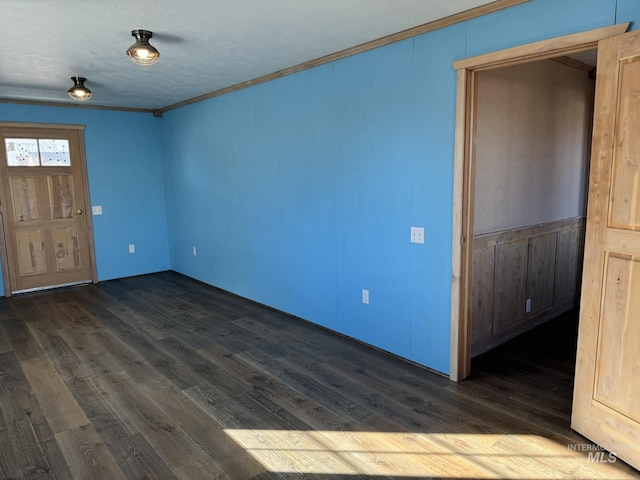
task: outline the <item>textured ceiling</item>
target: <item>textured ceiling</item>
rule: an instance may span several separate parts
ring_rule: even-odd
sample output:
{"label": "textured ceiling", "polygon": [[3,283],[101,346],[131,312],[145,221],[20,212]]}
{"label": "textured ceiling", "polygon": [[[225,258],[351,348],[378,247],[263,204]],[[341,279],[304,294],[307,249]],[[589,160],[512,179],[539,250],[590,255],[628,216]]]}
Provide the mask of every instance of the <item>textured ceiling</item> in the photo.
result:
{"label": "textured ceiling", "polygon": [[[0,0],[2,25],[0,29],[0,98],[54,102],[72,102],[65,92],[72,86],[71,76],[87,76],[87,85],[93,92],[92,105],[158,109],[296,65],[373,40],[492,2],[480,0],[119,0]],[[151,30],[154,34],[151,42],[161,53],[159,63],[148,67],[135,66],[124,53],[134,41],[130,31],[137,28]]]}

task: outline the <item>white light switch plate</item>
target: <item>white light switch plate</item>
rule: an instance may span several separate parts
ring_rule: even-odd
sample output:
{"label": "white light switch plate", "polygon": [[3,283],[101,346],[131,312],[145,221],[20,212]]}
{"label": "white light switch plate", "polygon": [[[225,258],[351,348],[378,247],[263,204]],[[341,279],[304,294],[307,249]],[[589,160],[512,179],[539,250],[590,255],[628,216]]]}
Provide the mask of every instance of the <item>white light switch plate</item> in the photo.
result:
{"label": "white light switch plate", "polygon": [[363,289],[362,292],[362,303],[365,304],[369,304],[369,290],[365,289]]}
{"label": "white light switch plate", "polygon": [[92,206],[92,214],[95,215],[102,215],[102,206]]}

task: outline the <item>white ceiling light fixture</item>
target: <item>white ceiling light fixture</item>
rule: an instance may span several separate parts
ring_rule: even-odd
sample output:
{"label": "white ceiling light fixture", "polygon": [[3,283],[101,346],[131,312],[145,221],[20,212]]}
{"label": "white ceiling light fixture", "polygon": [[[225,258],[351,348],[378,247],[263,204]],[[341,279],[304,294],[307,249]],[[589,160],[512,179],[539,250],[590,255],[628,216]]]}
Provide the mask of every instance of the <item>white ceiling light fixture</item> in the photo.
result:
{"label": "white ceiling light fixture", "polygon": [[91,90],[87,88],[84,84],[87,78],[81,77],[75,77],[75,76],[70,79],[75,83],[68,91],[69,96],[73,99],[79,101],[85,101],[90,99],[92,95]]}
{"label": "white ceiling light fixture", "polygon": [[149,40],[153,35],[151,31],[140,29],[133,30],[130,34],[136,38],[136,42],[128,49],[126,53],[130,57],[131,61],[139,65],[147,66],[155,64],[158,61],[160,54],[156,48],[149,44]]}

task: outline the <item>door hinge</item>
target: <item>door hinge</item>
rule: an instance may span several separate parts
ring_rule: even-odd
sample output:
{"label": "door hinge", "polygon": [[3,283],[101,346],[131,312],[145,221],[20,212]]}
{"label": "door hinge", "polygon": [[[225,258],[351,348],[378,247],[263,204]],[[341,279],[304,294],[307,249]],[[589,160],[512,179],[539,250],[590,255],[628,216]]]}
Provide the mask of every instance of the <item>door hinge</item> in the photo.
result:
{"label": "door hinge", "polygon": [[464,235],[463,234],[460,238],[460,245],[463,246],[465,245],[466,241],[466,239]]}

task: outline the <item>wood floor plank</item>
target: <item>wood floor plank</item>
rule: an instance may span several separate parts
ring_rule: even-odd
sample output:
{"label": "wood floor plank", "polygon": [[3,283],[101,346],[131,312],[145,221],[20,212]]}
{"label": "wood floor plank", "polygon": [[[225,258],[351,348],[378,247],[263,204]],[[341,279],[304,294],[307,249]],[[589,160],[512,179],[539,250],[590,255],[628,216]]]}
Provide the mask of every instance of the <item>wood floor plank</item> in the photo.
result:
{"label": "wood floor plank", "polygon": [[33,294],[34,304],[34,308],[38,315],[33,319],[41,322],[45,320],[51,324],[55,330],[80,328],[87,330],[99,328],[103,328],[102,324],[83,312],[80,305],[74,297],[77,297],[82,290],[78,288],[73,288],[66,292],[61,293],[59,297],[52,298],[43,293]]}
{"label": "wood floor plank", "polygon": [[71,468],[69,478],[82,479],[123,479],[127,478],[117,464],[111,453],[91,424],[87,424],[70,430],[57,433],[56,439]]}
{"label": "wood floor plank", "polygon": [[137,430],[144,435],[150,444],[161,456],[166,463],[174,470],[190,463],[193,459],[203,457],[204,453],[196,443],[191,440],[177,423],[159,407],[157,403],[141,390],[136,388],[136,382],[123,371],[116,374],[110,372],[96,379],[99,386],[108,391],[118,409],[125,415],[128,423],[134,425]]}
{"label": "wood floor plank", "polygon": [[41,447],[29,418],[14,422],[8,428],[13,443],[17,466],[17,477],[51,479],[55,477],[48,460]]}
{"label": "wood floor plank", "polygon": [[149,443],[141,432],[130,435],[126,434],[122,429],[115,427],[111,427],[100,432],[100,436],[108,447],[115,459],[118,465],[127,478],[145,478],[163,480],[169,480],[177,478],[169,467],[162,459]]}
{"label": "wood floor plank", "polygon": [[84,335],[81,337],[68,339],[67,331],[62,331],[61,335],[65,338],[78,357],[82,359],[85,365],[91,365],[90,371],[96,374],[100,374],[105,364],[110,364],[111,369],[124,371],[139,382],[144,381],[150,377],[161,374],[139,354],[136,350],[132,348],[112,331],[106,330]]}
{"label": "wood floor plank", "polygon": [[[461,410],[458,405],[451,405],[448,401],[447,395],[442,392],[425,390],[419,395],[412,395],[400,389],[392,383],[385,383],[375,377],[375,369],[365,369],[355,366],[347,367],[347,363],[335,361],[329,365],[308,365],[304,367],[298,367],[294,359],[288,359],[289,368],[304,368],[304,373],[319,383],[331,382],[333,387],[343,392],[355,403],[362,406],[367,411],[375,410],[398,423],[404,428],[415,428],[428,432],[454,431],[464,433],[493,433],[498,431],[499,427],[484,422],[482,416],[467,410]],[[393,396],[388,395],[390,386],[395,391]],[[338,364],[342,368],[335,368]]]}
{"label": "wood floor plank", "polygon": [[[47,357],[55,364],[59,365],[63,365],[67,363],[77,362],[77,357],[66,341],[60,336],[61,330],[59,330],[53,322],[48,319],[44,319],[28,324],[27,327],[31,334]],[[35,358],[43,358],[41,357],[32,357]]]}
{"label": "wood floor plank", "polygon": [[261,420],[260,416],[251,411],[243,408],[237,402],[235,398],[230,397],[216,388],[208,385],[192,387],[183,391],[186,396],[224,429],[257,429],[264,428],[268,423]]}
{"label": "wood floor plank", "polygon": [[[431,471],[434,478],[482,478],[491,477],[491,472],[474,458],[474,450],[468,439],[462,440],[454,437],[454,441],[449,442],[442,436],[419,432],[414,429],[406,429],[394,421],[382,416],[374,416],[369,418],[365,424],[351,426],[347,429],[348,437],[352,437],[357,440],[363,435],[363,442],[373,435],[382,434],[386,447],[378,451],[389,455],[413,453],[413,460],[424,467],[417,467],[419,471]],[[492,444],[494,440],[486,440],[488,435],[478,436],[475,443]],[[334,432],[318,432],[329,437],[329,440],[335,442],[336,436]],[[433,457],[438,459],[437,463],[432,461]],[[334,448],[346,448],[338,446]]]}
{"label": "wood floor plank", "polygon": [[63,453],[55,437],[55,436],[40,443],[40,446],[48,462],[52,472],[55,478],[62,480],[74,478],[74,476],[71,472],[70,465]]}
{"label": "wood floor plank", "polygon": [[639,473],[621,462],[600,465],[590,461],[586,452],[573,452],[571,446],[594,447],[569,427],[575,353],[576,319],[568,317],[545,325],[473,361],[473,377],[459,384],[383,352],[173,272],[164,272],[91,285],[0,299],[0,478],[118,478],[241,479],[314,479],[515,478],[534,480],[545,478],[639,478]]}
{"label": "wood floor plank", "polygon": [[0,421],[2,425],[0,429],[0,472],[1,478],[8,479],[17,477],[19,470],[17,459],[14,446],[15,445],[13,432],[9,430],[4,419],[3,415],[0,415]]}
{"label": "wood floor plank", "polygon": [[188,314],[178,314],[174,319],[172,324],[171,335],[179,339],[185,344],[191,348],[197,350],[207,347],[215,343],[216,339],[222,331],[228,331],[226,325],[217,318],[211,315],[197,317],[193,317]]}
{"label": "wood floor plank", "polygon": [[144,289],[139,292],[137,296],[149,304],[155,305],[164,312],[168,312],[173,315],[187,315],[196,318],[209,316],[211,312],[204,308],[198,302],[191,302],[178,295],[167,295],[166,292],[157,292]]}
{"label": "wood floor plank", "polygon": [[13,351],[5,354],[0,354],[0,407],[3,413],[4,422],[9,429],[18,422],[27,422],[34,433],[37,442],[41,442],[53,437],[53,434],[37,400],[24,374],[17,356]]}
{"label": "wood floor plank", "polygon": [[321,405],[311,398],[302,394],[279,380],[256,369],[236,355],[219,346],[215,345],[199,351],[204,355],[214,357],[224,370],[228,372],[247,389],[245,394],[265,408],[270,409],[274,414],[280,415],[283,410],[288,414],[293,414],[301,421],[315,429],[344,429],[349,421]]}
{"label": "wood floor plank", "polygon": [[265,471],[265,467],[257,462],[229,437],[224,428],[195,403],[173,385],[161,380],[153,380],[141,385],[142,389],[150,395],[171,418],[182,427],[187,434],[210,458],[223,467],[222,472],[228,472],[231,478],[250,479]]}
{"label": "wood floor plank", "polygon": [[220,370],[219,366],[209,358],[204,357],[195,350],[177,338],[170,337],[165,339],[161,340],[156,343],[163,353],[175,359],[177,363],[181,364],[187,369],[206,381],[215,382]]}
{"label": "wood floor plank", "polygon": [[116,316],[107,309],[91,305],[87,309],[90,313],[100,319],[104,324],[108,328],[114,333],[126,344],[134,350],[141,358],[163,374],[179,385],[181,389],[187,388],[197,384],[198,380],[196,375],[179,365],[176,359],[166,354],[156,341],[151,337],[143,333]]}
{"label": "wood floor plank", "polygon": [[322,474],[330,478],[336,475],[358,475],[367,464],[355,464],[352,456],[345,452],[328,448],[324,442],[305,431],[289,430],[246,430],[240,429],[232,431],[231,436],[246,450],[254,453],[261,463],[269,466],[270,470],[280,472],[286,472],[291,475],[299,475],[304,478],[318,473],[318,465],[322,465]]}
{"label": "wood floor plank", "polygon": [[4,321],[0,321],[0,354],[9,352],[13,350],[13,348],[7,334],[5,332],[3,325]]}
{"label": "wood floor plank", "polygon": [[132,426],[126,423],[126,418],[112,399],[110,393],[103,390],[93,375],[88,377],[74,378],[67,382],[69,389],[91,423],[99,434],[108,429],[119,429],[124,431],[126,435],[132,435],[136,433],[136,429]]}
{"label": "wood floor plank", "polygon": [[134,424],[128,422],[129,418],[122,408],[122,404],[112,390],[104,388],[105,376],[114,372],[107,372],[101,377],[87,377],[75,379],[69,383],[70,389],[78,403],[110,452],[126,478],[175,478],[170,469]]}
{"label": "wood floor plank", "polygon": [[44,353],[28,328],[24,319],[17,320],[16,321],[4,322],[3,328],[4,332],[12,347],[12,349],[16,354],[20,360],[28,360],[26,359],[42,356]]}
{"label": "wood floor plank", "polygon": [[32,295],[16,296],[13,301],[5,304],[6,311],[9,316],[15,318],[20,318],[25,323],[29,323],[32,319],[36,319],[40,316],[36,306],[37,300],[41,294],[37,293]]}
{"label": "wood floor plank", "polygon": [[238,356],[250,363],[256,368],[269,373],[276,378],[304,395],[314,399],[314,401],[351,422],[360,422],[371,414],[368,409],[346,397],[341,390],[312,380],[309,376],[285,365],[274,359],[268,360],[257,352],[242,352]]}
{"label": "wood floor plank", "polygon": [[40,405],[50,427],[54,434],[65,430],[69,430],[89,423],[89,421],[62,380],[53,366],[46,357],[38,357],[21,362],[21,367],[34,394]]}
{"label": "wood floor plank", "polygon": [[[351,431],[339,432],[314,432],[315,436],[320,437],[326,448],[335,451],[344,452],[349,460],[358,466],[359,470],[374,476],[388,475],[390,477],[396,476],[410,478],[418,472],[425,477],[442,478],[453,477],[457,473],[469,478],[484,478],[490,473],[484,468],[468,460],[464,455],[454,456],[450,449],[421,438],[412,438],[410,433],[382,433],[370,428],[365,427]],[[432,461],[434,457],[438,458],[437,462]]]}
{"label": "wood floor plank", "polygon": [[160,340],[169,336],[169,333],[165,331],[165,327],[171,324],[170,318],[164,321],[162,315],[165,313],[156,308],[150,310],[143,300],[137,297],[131,297],[130,301],[126,303],[118,302],[109,303],[107,307],[109,311],[126,323],[130,325],[135,325],[140,328],[153,340]]}
{"label": "wood floor plank", "polygon": [[14,352],[0,354],[0,471],[4,478],[64,478],[67,472],[66,465],[56,445],[51,443],[53,434],[22,370],[18,359]]}

